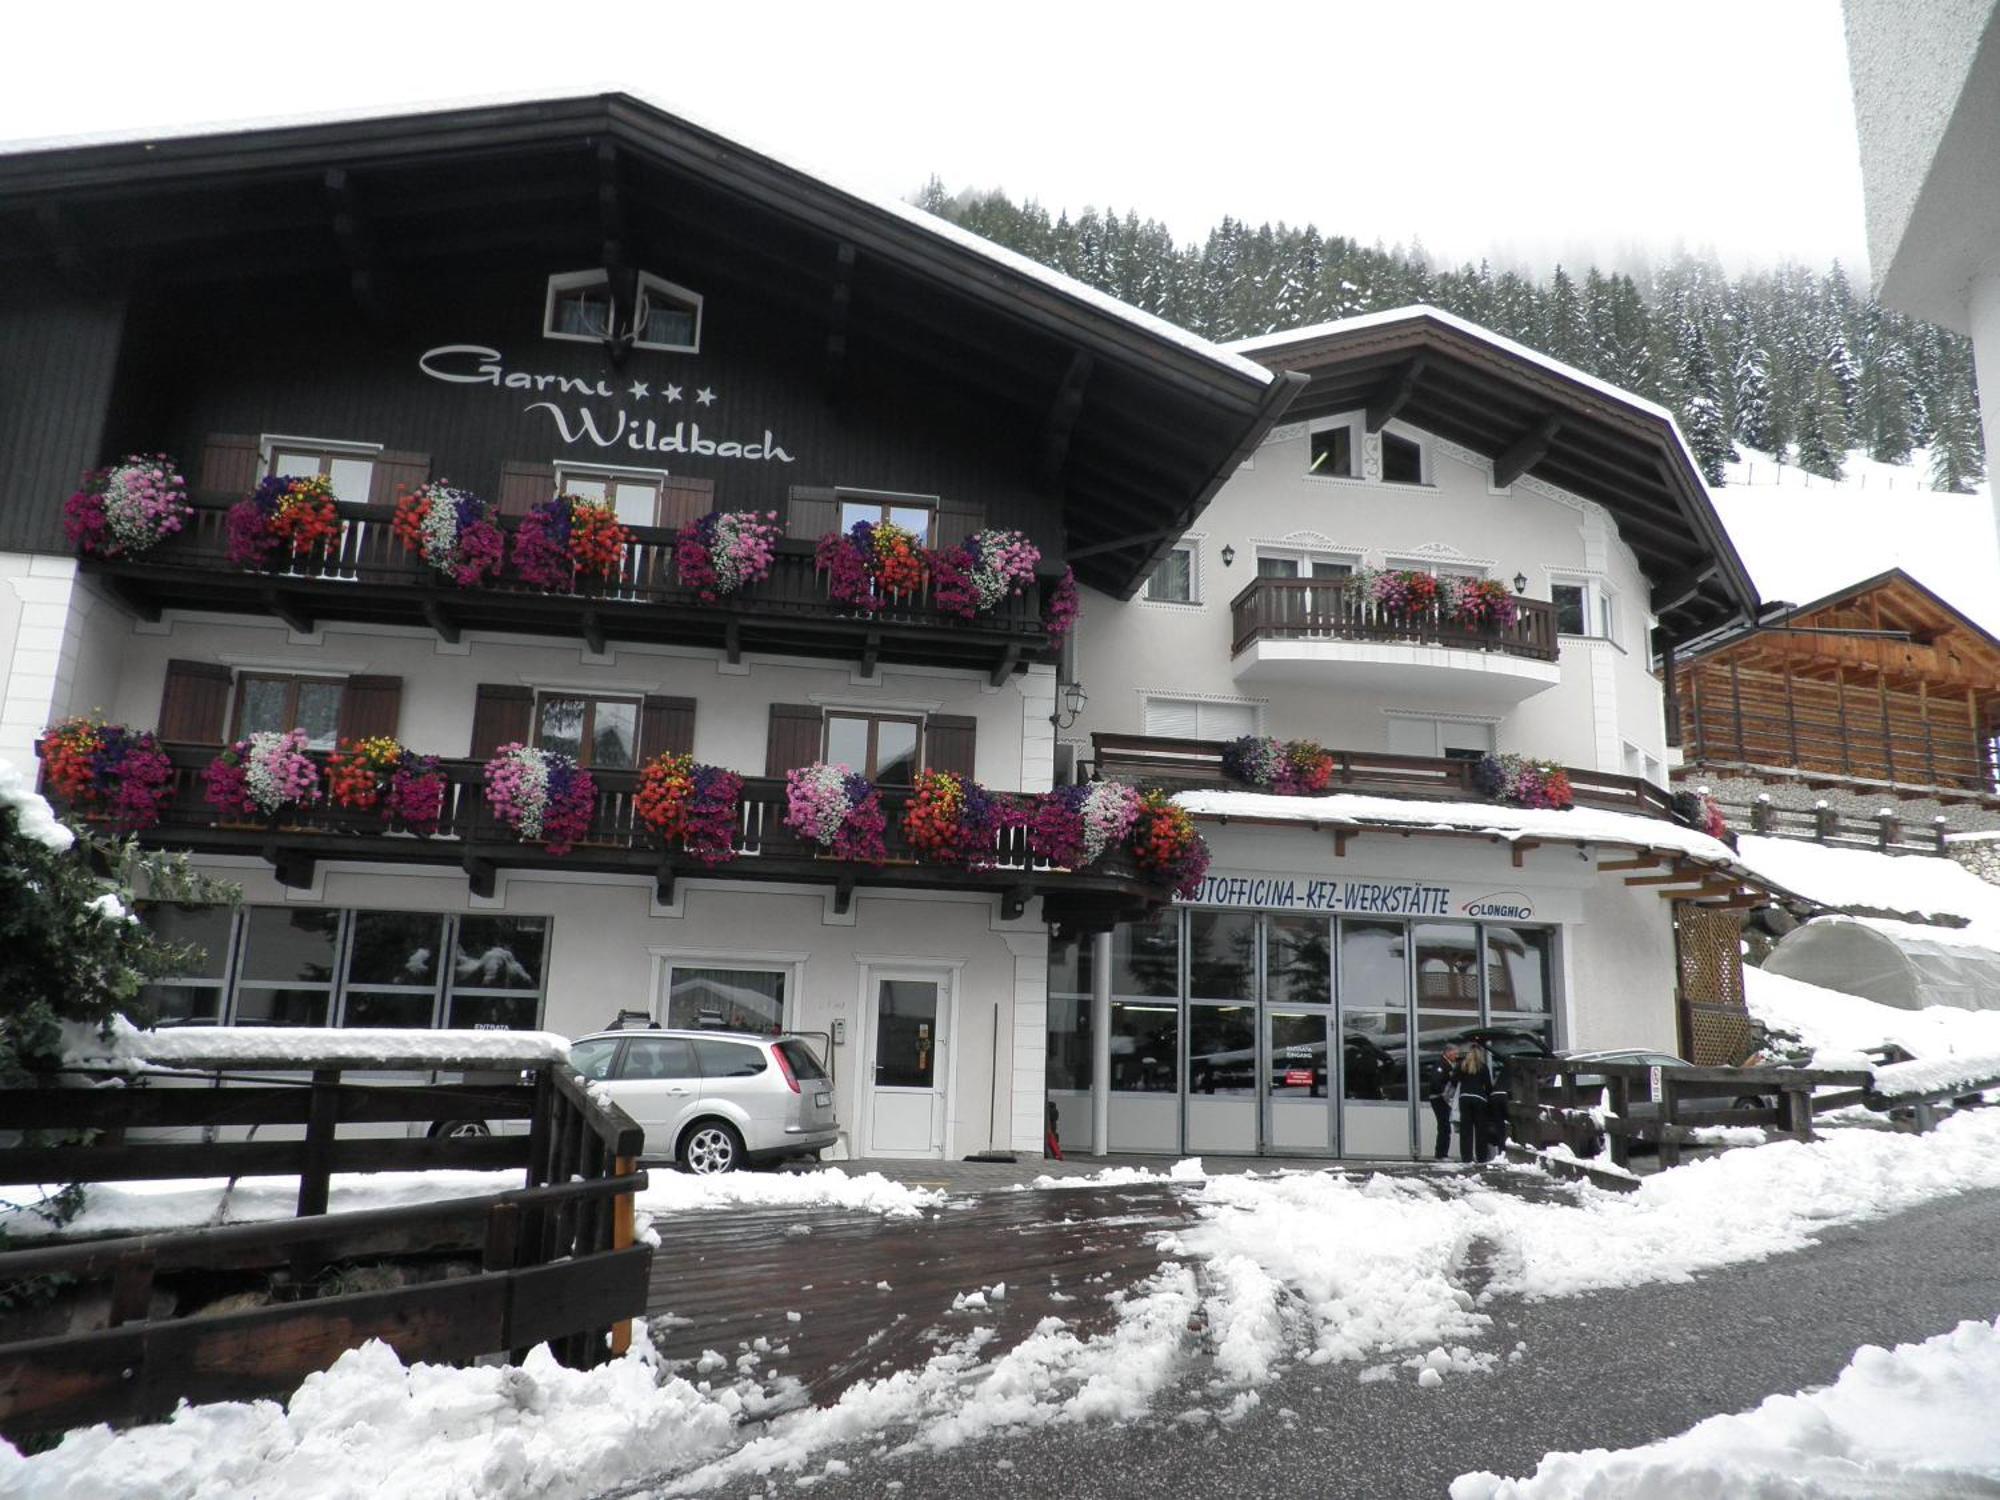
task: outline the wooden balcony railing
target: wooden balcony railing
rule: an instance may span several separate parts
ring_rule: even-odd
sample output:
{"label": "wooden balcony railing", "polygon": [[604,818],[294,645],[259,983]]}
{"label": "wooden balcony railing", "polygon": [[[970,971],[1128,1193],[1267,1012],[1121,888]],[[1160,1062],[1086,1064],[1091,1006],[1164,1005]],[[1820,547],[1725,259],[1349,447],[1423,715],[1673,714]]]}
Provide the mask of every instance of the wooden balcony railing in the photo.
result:
{"label": "wooden balcony railing", "polygon": [[[632,526],[617,581],[583,580],[572,594],[546,591],[517,576],[510,560],[492,583],[461,589],[445,580],[393,535],[393,506],[341,503],[342,533],[337,543],[301,557],[280,557],[267,569],[244,569],[228,562],[227,503],[198,498],[187,526],[136,559],[86,559],[142,615],[170,606],[257,610],[309,631],[320,618],[392,620],[433,628],[451,640],[466,628],[520,629],[582,636],[597,650],[606,636],[722,645],[734,660],[744,648],[896,659],[975,661],[1002,675],[1024,658],[1050,649],[1042,613],[1056,573],[1046,568],[1036,587],[971,621],[940,610],[929,586],[869,613],[830,598],[827,577],[814,566],[815,542],[788,538],[777,543],[771,576],[711,605],[678,580],[674,529]],[[501,517],[510,538],[515,518]]]}
{"label": "wooden balcony railing", "polygon": [[[1229,778],[1222,769],[1224,741],[1098,734],[1093,736],[1095,773],[1106,778],[1183,789],[1247,790],[1242,783]],[[1489,801],[1473,780],[1477,760],[1392,755],[1336,750],[1327,793],[1355,793],[1387,797],[1472,802]],[[1670,793],[1640,778],[1567,767],[1576,806],[1673,820]]]}
{"label": "wooden balcony railing", "polygon": [[1032,855],[1024,828],[1002,830],[990,859],[978,869],[921,861],[901,826],[913,789],[882,786],[886,857],[878,866],[838,860],[784,826],[787,786],[783,778],[745,777],[730,862],[710,867],[661,844],[634,812],[638,771],[592,769],[597,807],[588,832],[563,856],[522,840],[492,812],[483,794],[485,762],[465,759],[440,760],[448,786],[437,830],[418,835],[386,821],[380,811],[347,809],[322,801],[268,817],[243,818],[223,813],[209,803],[203,773],[218,753],[213,746],[163,745],[174,767],[173,796],[159,823],[140,836],[148,844],[199,851],[260,854],[272,863],[282,884],[307,886],[321,858],[460,866],[470,875],[474,893],[491,896],[497,867],[649,873],[667,900],[677,875],[814,882],[839,887],[842,909],[854,887],[863,883],[999,891],[1008,916],[1017,916],[1032,895],[1052,896],[1066,913],[1097,902],[1121,911],[1166,900],[1166,890],[1150,886],[1123,855],[1108,855],[1082,873],[1064,870]]}
{"label": "wooden balcony railing", "polygon": [[1546,601],[1517,598],[1518,619],[1510,626],[1486,628],[1461,624],[1437,606],[1412,614],[1391,612],[1338,580],[1255,578],[1232,600],[1233,652],[1239,654],[1260,640],[1323,640],[1415,644],[1490,652],[1549,662],[1559,659],[1555,607]]}

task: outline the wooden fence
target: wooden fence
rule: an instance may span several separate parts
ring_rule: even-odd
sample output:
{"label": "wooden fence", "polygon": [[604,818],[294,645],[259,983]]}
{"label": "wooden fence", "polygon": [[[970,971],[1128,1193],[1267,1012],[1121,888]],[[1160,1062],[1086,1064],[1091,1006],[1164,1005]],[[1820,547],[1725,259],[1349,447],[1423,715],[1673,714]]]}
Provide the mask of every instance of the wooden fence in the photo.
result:
{"label": "wooden fence", "polygon": [[1832,847],[1860,848],[1899,854],[1948,855],[1948,825],[1940,818],[1911,826],[1892,810],[1883,810],[1871,817],[1844,815],[1827,806],[1805,809],[1783,808],[1762,797],[1751,803],[1717,803],[1732,826],[1764,836],[1813,841]]}
{"label": "wooden fence", "polygon": [[1505,626],[1466,624],[1454,618],[1445,607],[1436,604],[1414,611],[1394,611],[1371,599],[1343,580],[1256,578],[1231,601],[1233,652],[1239,654],[1256,642],[1267,639],[1349,641],[1429,645],[1498,653],[1551,663],[1559,657],[1556,611],[1550,602],[1517,597],[1515,620]]}
{"label": "wooden fence", "polygon": [[[296,1219],[63,1243],[0,1253],[0,1287],[46,1276],[110,1285],[107,1327],[0,1344],[0,1432],[13,1439],[90,1422],[156,1419],[177,1404],[279,1394],[368,1338],[383,1338],[406,1360],[457,1361],[549,1343],[563,1363],[585,1368],[623,1350],[646,1299],[652,1250],[634,1239],[634,1195],[647,1181],[636,1165],[644,1133],[622,1110],[597,1102],[567,1063],[535,1063],[531,1083],[461,1084],[344,1082],[341,1067],[319,1066],[305,1085],[267,1077],[240,1085],[0,1089],[0,1130],[98,1133],[89,1143],[0,1148],[0,1182],[90,1182],[296,1173],[300,1180]],[[332,1172],[518,1167],[525,1172],[522,1189],[362,1212],[327,1212]],[[252,1273],[282,1268],[295,1300],[203,1317],[151,1317],[159,1284],[190,1273]],[[353,1261],[451,1251],[478,1258],[478,1272],[378,1290],[309,1295],[324,1269]],[[340,1127],[461,1120],[526,1123],[525,1132],[474,1137],[343,1139]],[[290,1140],[147,1140],[134,1135],[156,1131],[249,1132],[264,1127],[301,1130]],[[369,1072],[429,1071],[435,1059],[368,1059]]]}

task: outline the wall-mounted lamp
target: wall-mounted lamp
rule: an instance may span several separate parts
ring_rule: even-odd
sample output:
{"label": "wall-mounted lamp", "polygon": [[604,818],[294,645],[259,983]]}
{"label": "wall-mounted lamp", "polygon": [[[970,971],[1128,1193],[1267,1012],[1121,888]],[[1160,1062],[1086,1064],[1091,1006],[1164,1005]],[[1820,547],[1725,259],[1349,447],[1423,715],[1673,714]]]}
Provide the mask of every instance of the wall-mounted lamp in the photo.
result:
{"label": "wall-mounted lamp", "polygon": [[1528,580],[1524,573],[1517,572],[1512,581],[1514,589],[1517,595],[1524,595]]}
{"label": "wall-mounted lamp", "polygon": [[1222,562],[1225,568],[1232,566],[1236,553],[1232,545],[1225,545],[1220,554]]}
{"label": "wall-mounted lamp", "polygon": [[1063,688],[1057,710],[1050,715],[1050,722],[1060,730],[1069,728],[1077,721],[1087,704],[1087,694],[1081,682],[1071,682]]}

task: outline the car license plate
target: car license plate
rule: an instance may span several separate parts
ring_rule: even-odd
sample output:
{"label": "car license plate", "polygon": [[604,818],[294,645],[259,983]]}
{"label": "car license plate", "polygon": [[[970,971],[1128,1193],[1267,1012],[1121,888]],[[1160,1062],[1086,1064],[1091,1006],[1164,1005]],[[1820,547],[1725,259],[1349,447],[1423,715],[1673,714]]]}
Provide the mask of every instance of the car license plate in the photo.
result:
{"label": "car license plate", "polygon": [[815,1095],[814,1101],[816,1107],[824,1108],[831,1106],[831,1096],[830,1092],[820,1092]]}

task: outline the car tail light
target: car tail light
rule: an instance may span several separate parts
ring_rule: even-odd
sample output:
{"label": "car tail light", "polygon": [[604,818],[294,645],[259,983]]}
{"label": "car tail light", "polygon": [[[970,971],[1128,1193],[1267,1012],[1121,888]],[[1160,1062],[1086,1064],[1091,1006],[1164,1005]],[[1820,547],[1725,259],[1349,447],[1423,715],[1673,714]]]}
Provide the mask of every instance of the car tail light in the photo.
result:
{"label": "car tail light", "polygon": [[794,1094],[801,1094],[800,1085],[784,1049],[780,1047],[773,1047],[773,1055],[788,1086]]}

